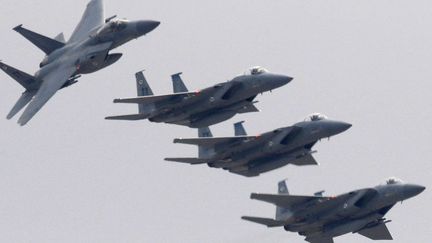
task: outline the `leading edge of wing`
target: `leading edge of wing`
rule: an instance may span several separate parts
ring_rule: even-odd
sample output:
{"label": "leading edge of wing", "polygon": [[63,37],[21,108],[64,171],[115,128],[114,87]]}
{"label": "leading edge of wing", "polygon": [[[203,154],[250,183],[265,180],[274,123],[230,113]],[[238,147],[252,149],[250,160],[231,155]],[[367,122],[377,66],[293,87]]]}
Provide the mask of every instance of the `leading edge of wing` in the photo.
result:
{"label": "leading edge of wing", "polygon": [[82,40],[88,37],[91,31],[95,28],[101,26],[105,23],[104,15],[104,11],[103,0],[92,0],[88,3],[80,21],[73,32],[68,42],[74,42]]}
{"label": "leading edge of wing", "polygon": [[149,104],[154,103],[160,101],[178,98],[195,97],[198,93],[196,92],[184,92],[180,93],[171,94],[163,95],[145,96],[130,98],[122,98],[114,99],[113,102],[116,103],[124,103],[145,104]]}
{"label": "leading edge of wing", "polygon": [[212,162],[212,160],[211,159],[201,158],[194,158],[181,157],[177,158],[166,158],[163,160],[168,161],[174,162],[187,163],[192,165],[197,164],[203,164]]}
{"label": "leading edge of wing", "polygon": [[173,143],[178,143],[196,145],[202,146],[206,147],[206,146],[210,147],[215,145],[218,144],[225,143],[229,143],[247,140],[252,140],[257,138],[257,136],[238,136],[234,137],[212,137],[192,138],[178,138],[174,139]]}
{"label": "leading edge of wing", "polygon": [[332,199],[328,197],[308,196],[287,195],[273,194],[268,194],[252,193],[250,197],[252,199],[254,199],[274,204],[274,205],[286,208],[291,208],[303,203],[308,202],[314,200],[327,200]]}
{"label": "leading edge of wing", "polygon": [[250,216],[242,216],[241,219],[256,223],[264,225],[268,227],[278,227],[286,225],[284,221],[279,221],[269,218],[265,218]]}

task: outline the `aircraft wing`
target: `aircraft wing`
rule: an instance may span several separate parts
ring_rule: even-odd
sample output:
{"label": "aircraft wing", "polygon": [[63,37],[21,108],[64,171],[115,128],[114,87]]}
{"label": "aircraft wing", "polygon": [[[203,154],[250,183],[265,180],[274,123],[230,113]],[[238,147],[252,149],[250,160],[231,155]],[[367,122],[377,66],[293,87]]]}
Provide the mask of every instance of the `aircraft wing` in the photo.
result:
{"label": "aircraft wing", "polygon": [[131,115],[127,115],[111,116],[105,117],[106,120],[130,120],[132,121],[146,119],[148,118],[148,115],[146,114],[129,114]]}
{"label": "aircraft wing", "polygon": [[297,166],[310,165],[319,165],[318,163],[313,156],[310,153],[296,159],[292,162],[290,163],[297,165]]}
{"label": "aircraft wing", "polygon": [[358,233],[364,236],[373,240],[391,240],[393,239],[385,223],[381,223],[373,227],[363,229],[357,232]]}
{"label": "aircraft wing", "polygon": [[182,157],[178,158],[166,158],[163,160],[168,161],[184,163],[188,163],[192,165],[197,164],[203,164],[212,162],[213,160],[202,158],[191,158]]}
{"label": "aircraft wing", "polygon": [[115,99],[113,102],[116,103],[126,103],[147,104],[151,104],[157,102],[166,101],[170,100],[171,101],[181,101],[181,100],[190,98],[199,95],[199,93],[197,92],[182,92],[180,93],[170,94],[164,95],[144,96],[132,98]]}
{"label": "aircraft wing", "polygon": [[231,143],[243,141],[248,140],[252,140],[258,138],[255,136],[238,136],[234,137],[212,137],[192,138],[178,138],[174,139],[174,143],[181,143],[186,144],[197,145],[207,147],[211,147],[217,145],[215,144],[227,143]]}
{"label": "aircraft wing", "polygon": [[286,225],[284,221],[278,221],[270,218],[266,218],[247,216],[242,216],[241,218],[244,220],[250,221],[255,223],[262,224],[268,227],[278,227]]}
{"label": "aircraft wing", "polygon": [[76,71],[76,67],[71,63],[59,66],[58,68],[53,69],[53,71],[45,76],[41,85],[39,89],[32,100],[26,108],[21,116],[18,121],[21,126],[25,125],[45,104],[63,85],[67,82],[71,75]]}
{"label": "aircraft wing", "polygon": [[305,240],[311,243],[334,243],[334,242],[333,238],[325,237],[315,237],[311,238],[307,236]]}
{"label": "aircraft wing", "polygon": [[293,208],[297,206],[311,201],[320,200],[331,200],[331,198],[330,197],[308,196],[286,195],[276,194],[264,194],[252,193],[250,197],[257,200],[268,202],[280,207],[289,208]]}
{"label": "aircraft wing", "polygon": [[69,40],[69,42],[73,42],[80,41],[88,37],[92,30],[95,28],[103,25],[105,21],[104,18],[104,13],[103,0],[91,0],[88,4],[84,13],[79,23],[76,27]]}

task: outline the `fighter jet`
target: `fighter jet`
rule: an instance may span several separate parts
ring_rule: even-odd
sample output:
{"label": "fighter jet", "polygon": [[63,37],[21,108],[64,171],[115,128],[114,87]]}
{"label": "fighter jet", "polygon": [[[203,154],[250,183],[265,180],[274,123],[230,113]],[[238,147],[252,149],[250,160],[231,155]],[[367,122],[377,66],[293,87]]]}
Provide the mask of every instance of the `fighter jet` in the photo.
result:
{"label": "fighter jet", "polygon": [[248,177],[253,177],[272,170],[279,168],[288,164],[292,164],[300,166],[305,165],[317,165],[316,160],[312,157],[312,153],[316,152],[311,149],[320,139],[330,137],[343,132],[352,126],[351,124],[339,121],[330,120],[322,114],[314,113],[303,121],[287,127],[279,128],[263,134],[249,137],[241,123],[234,124],[236,137],[212,137],[212,133],[208,127],[198,129],[199,138],[180,138],[174,139],[174,143],[179,143],[197,145],[199,152],[199,158],[167,158],[164,160],[193,164],[208,164],[208,166],[216,168],[222,168],[236,174]]}
{"label": "fighter jet", "polygon": [[158,26],[159,22],[150,20],[144,21],[129,21],[125,19],[120,19],[115,16],[104,19],[103,0],[93,0],[89,2],[81,20],[75,29],[68,41],[65,41],[63,33],[52,39],[29,30],[19,25],[13,29],[18,32],[44,52],[46,56],[40,64],[40,68],[33,76],[0,62],[0,68],[25,88],[25,92],[21,96],[6,118],[10,119],[23,108],[28,104],[22,115],[17,122],[21,125],[25,125],[59,89],[69,86],[76,83],[81,74],[86,74],[91,73],[106,67],[119,60],[122,55],[121,53],[108,53],[113,49],[150,32]]}
{"label": "fighter jet", "polygon": [[142,72],[136,73],[137,91],[139,97],[133,98],[115,99],[113,103],[134,103],[138,104],[138,114],[105,117],[109,120],[136,120],[147,119],[152,122],[161,122],[187,126],[193,128],[197,128],[209,126],[229,119],[235,115],[240,113],[255,112],[259,111],[255,106],[255,98],[258,94],[278,88],[290,82],[292,78],[287,76],[269,73],[267,70],[261,67],[253,67],[244,74],[236,77],[229,81],[222,83],[200,90],[189,92],[180,76],[182,73],[172,74],[172,79],[174,94],[162,95],[154,95],[145,78]]}
{"label": "fighter jet", "polygon": [[284,227],[285,231],[296,232],[300,235],[305,236],[305,240],[312,243],[334,243],[333,238],[350,232],[360,234],[373,240],[393,240],[392,236],[386,226],[392,220],[388,220],[384,217],[393,206],[397,203],[420,194],[426,188],[423,186],[405,183],[395,178],[389,178],[385,184],[370,188],[360,189],[334,197],[323,196],[323,191],[317,193],[313,196],[306,196],[290,195],[287,188],[285,181],[279,182],[278,187],[278,194],[262,194],[252,193],[251,198],[274,204],[277,206],[275,219],[245,216],[241,218],[250,221],[270,227]]}

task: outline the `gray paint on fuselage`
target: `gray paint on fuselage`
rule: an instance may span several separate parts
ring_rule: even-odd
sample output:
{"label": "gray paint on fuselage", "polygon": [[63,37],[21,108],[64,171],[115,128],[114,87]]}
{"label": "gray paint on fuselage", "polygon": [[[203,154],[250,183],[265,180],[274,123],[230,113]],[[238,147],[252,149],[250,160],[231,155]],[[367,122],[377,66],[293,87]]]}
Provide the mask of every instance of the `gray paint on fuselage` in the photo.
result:
{"label": "gray paint on fuselage", "polygon": [[[262,73],[240,75],[227,82],[217,84],[207,88],[197,91],[192,97],[179,95],[167,95],[165,98],[146,105],[148,108],[142,119],[147,119],[152,122],[160,122],[187,126],[194,128],[206,127],[226,120],[237,114],[242,113],[258,111],[254,106],[254,100],[257,95],[280,87],[290,82],[293,78],[283,75],[269,73],[263,69]],[[114,119],[123,120],[122,116],[107,117],[107,119]],[[117,103],[122,103],[121,99],[117,99]]]}
{"label": "gray paint on fuselage", "polygon": [[[316,120],[304,121],[297,123],[292,126],[279,128],[256,136],[250,136],[238,139],[231,139],[228,136],[226,141],[214,144],[211,148],[213,152],[205,158],[210,162],[206,163],[211,167],[224,169],[234,173],[249,177],[257,176],[261,173],[267,172],[284,166],[288,164],[301,165],[307,165],[316,164],[311,155],[314,151],[311,150],[314,144],[321,139],[333,136],[342,132],[350,128],[351,124],[345,122],[332,120],[323,117]],[[184,143],[181,138],[174,141],[178,143]],[[179,160],[167,158],[166,160],[183,162]],[[183,141],[189,140],[187,138]],[[197,145],[200,146],[198,141]]]}
{"label": "gray paint on fuselage", "polygon": [[[119,53],[109,54],[109,51],[131,40],[146,34],[156,28],[160,23],[156,21],[129,21],[121,19],[112,19],[104,21],[103,4],[102,0],[93,0],[89,2],[81,20],[75,29],[69,41],[65,43],[46,37],[24,28],[20,25],[13,29],[18,32],[48,55],[40,63],[40,68],[31,79],[37,81],[38,86],[34,87],[30,90],[26,88],[26,91],[37,91],[35,92],[26,92],[33,95],[33,99],[28,100],[28,97],[21,98],[14,107],[7,117],[9,119],[28,103],[28,105],[18,121],[19,124],[25,125],[46,103],[59,89],[66,87],[76,82],[76,77],[80,74],[86,74],[94,72],[104,68],[119,60],[122,55]],[[20,82],[22,81],[19,75],[13,78]],[[18,73],[24,74],[24,72],[17,70]]]}
{"label": "gray paint on fuselage", "polygon": [[[286,231],[296,232],[301,235],[306,236],[306,240],[312,242],[318,242],[322,239],[326,239],[335,237],[349,233],[362,233],[362,230],[384,225],[388,222],[384,217],[395,204],[420,194],[426,188],[423,186],[404,183],[396,179],[390,178],[385,185],[379,185],[375,187],[356,190],[333,197],[311,197],[304,202],[289,208],[279,208],[276,218],[277,222],[286,222],[281,224]],[[391,235],[386,232],[381,232],[387,239],[391,239]],[[260,200],[259,194],[255,194],[253,198]],[[291,196],[294,197],[303,197],[308,198],[308,196]],[[242,217],[247,220],[251,217]],[[283,198],[279,198],[278,201],[284,200]],[[284,195],[278,194],[282,197]]]}
{"label": "gray paint on fuselage", "polygon": [[[199,91],[202,98],[198,99],[190,99],[190,102],[184,101],[177,106],[170,108],[177,111],[162,111],[166,106],[171,104],[164,103],[155,105],[157,110],[161,110],[161,113],[151,118],[151,121],[158,122],[165,122],[179,124],[183,124],[192,127],[202,127],[209,126],[228,119],[239,113],[242,107],[251,104],[255,95],[280,87],[293,79],[287,76],[264,73],[264,74],[240,76],[235,78],[228,82],[217,84],[216,86],[232,85],[229,82],[233,83],[230,92],[220,99],[215,98],[218,91],[213,86]],[[207,122],[200,123],[204,118]],[[199,123],[199,126],[194,125]],[[247,99],[252,99],[247,101]]]}

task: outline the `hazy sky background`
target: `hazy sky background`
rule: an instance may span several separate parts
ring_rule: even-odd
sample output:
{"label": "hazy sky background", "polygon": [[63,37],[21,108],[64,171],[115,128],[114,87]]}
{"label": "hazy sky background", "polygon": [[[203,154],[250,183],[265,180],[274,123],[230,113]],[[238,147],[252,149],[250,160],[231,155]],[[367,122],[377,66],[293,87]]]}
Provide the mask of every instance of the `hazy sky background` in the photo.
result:
{"label": "hazy sky background", "polygon": [[[424,193],[395,207],[386,217],[393,220],[388,226],[396,242],[429,242],[432,236],[432,175],[430,139],[432,135],[431,93],[432,71],[432,1],[371,0],[353,1],[261,1],[253,0],[231,1],[175,1],[105,0],[106,17],[116,14],[120,17],[161,20],[161,25],[148,35],[115,50],[125,54],[118,63],[99,72],[81,77],[79,83],[61,91],[24,127],[17,125],[15,120],[0,119],[0,242],[238,242],[304,242],[302,237],[279,228],[270,229],[239,219],[243,215],[273,217],[276,209],[270,204],[249,200],[250,192],[274,193],[279,180],[288,178],[291,192],[297,194],[309,194],[325,189],[328,196],[359,188],[373,186],[392,176],[428,187]],[[346,132],[317,144],[315,157],[321,166],[300,167],[290,166],[253,178],[247,178],[205,166],[192,166],[162,161],[164,157],[197,156],[196,147],[171,143],[173,138],[196,136],[196,131],[185,127],[139,121],[135,122],[105,121],[104,116],[133,113],[138,109],[135,105],[113,104],[112,98],[136,96],[134,72],[144,68],[147,79],[156,94],[170,93],[172,88],[169,75],[183,70],[183,77],[189,89],[200,89],[232,78],[253,65],[261,65],[273,72],[290,75],[295,78],[291,83],[273,92],[258,97],[261,112],[241,115],[211,128],[215,135],[226,136],[233,134],[232,123],[243,119],[248,133],[254,134],[293,124],[313,112],[322,112],[331,118],[351,122],[354,126]],[[81,17],[87,1],[27,0],[18,1],[0,0],[0,42],[0,58],[8,64],[34,74],[44,54],[11,28],[19,24],[45,35],[53,37],[63,31],[68,38]],[[13,79],[1,73],[0,116],[5,117],[23,90]],[[362,236],[349,234],[336,238],[336,242],[371,242]]]}

